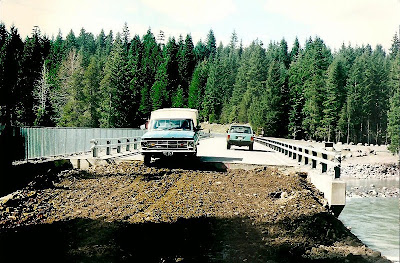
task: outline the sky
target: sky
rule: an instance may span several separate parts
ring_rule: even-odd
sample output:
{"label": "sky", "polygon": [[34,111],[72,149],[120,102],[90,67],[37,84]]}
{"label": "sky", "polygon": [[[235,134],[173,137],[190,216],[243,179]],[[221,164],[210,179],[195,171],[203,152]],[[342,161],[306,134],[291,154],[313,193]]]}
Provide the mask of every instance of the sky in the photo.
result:
{"label": "sky", "polygon": [[332,50],[339,49],[342,44],[357,46],[369,44],[374,47],[378,44],[382,45],[387,51],[390,47],[395,33],[399,34],[400,26],[400,0],[166,0],[57,0],[0,0],[0,20],[9,28],[13,25],[17,27],[22,38],[31,34],[34,26],[38,26],[42,33],[50,37],[57,35],[60,30],[64,38],[71,29],[78,35],[82,27],[97,36],[103,28],[106,34],[112,29],[114,33],[121,32],[126,21],[132,38],[135,34],[142,36],[150,28],[155,36],[162,30],[167,38],[191,35],[195,44],[200,40],[205,41],[208,33],[212,29],[218,43],[228,44],[234,31],[245,47],[258,38],[265,46],[272,42],[278,42],[284,38],[288,43],[290,49],[297,36],[303,47],[307,38],[319,36]]}

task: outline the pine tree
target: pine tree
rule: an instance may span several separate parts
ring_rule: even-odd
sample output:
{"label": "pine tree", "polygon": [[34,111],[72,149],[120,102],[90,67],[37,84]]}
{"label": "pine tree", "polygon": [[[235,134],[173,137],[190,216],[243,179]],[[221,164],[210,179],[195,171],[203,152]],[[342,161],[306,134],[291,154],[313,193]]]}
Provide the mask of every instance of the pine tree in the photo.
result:
{"label": "pine tree", "polygon": [[[176,42],[174,38],[170,38],[167,44],[164,49],[163,57],[166,69],[166,81],[167,85],[166,89],[167,95],[167,105],[172,105],[172,97],[176,92],[181,82],[180,80],[179,67],[179,62],[178,58],[179,46]],[[183,40],[181,40],[181,45],[183,45]]]}
{"label": "pine tree", "polygon": [[310,72],[309,78],[306,79],[304,85],[304,97],[305,99],[302,111],[304,115],[302,123],[303,128],[308,138],[323,138],[323,130],[321,130],[322,111],[323,109],[322,104],[323,98],[322,93],[323,95],[322,89],[325,85],[325,73],[331,61],[331,54],[329,49],[328,49],[320,38],[317,38],[306,47],[304,59],[305,65]]}
{"label": "pine tree", "polygon": [[391,64],[390,77],[390,84],[392,91],[392,95],[390,99],[390,105],[388,113],[388,135],[390,139],[390,143],[389,150],[393,153],[398,153],[400,149],[400,53],[398,53],[396,57],[392,60]]}
{"label": "pine tree", "polygon": [[[264,131],[267,136],[273,136],[275,137],[287,135],[286,126],[281,124],[286,122],[284,114],[283,93],[286,80],[286,69],[283,62],[276,61],[272,61],[269,67],[267,75],[266,85],[259,103],[254,108],[252,104],[249,111],[251,113],[249,118],[254,127],[263,127]],[[253,116],[257,116],[257,111],[261,111],[261,113],[256,121]]]}
{"label": "pine tree", "polygon": [[238,121],[246,124],[249,120],[249,114],[248,110],[252,102],[252,98],[259,97],[262,93],[263,83],[266,79],[266,67],[265,69],[266,57],[265,50],[262,46],[262,42],[254,42],[250,50],[250,55],[248,60],[248,64],[247,71],[245,74],[247,79],[245,85],[246,89],[240,102],[238,105]]}
{"label": "pine tree", "polygon": [[193,75],[189,88],[188,103],[188,107],[190,108],[197,109],[202,112],[201,104],[202,106],[202,99],[204,95],[205,87],[207,82],[208,72],[207,63],[208,62],[204,61],[197,65],[197,66],[194,71]]}
{"label": "pine tree", "polygon": [[87,120],[84,126],[93,127],[100,127],[100,80],[101,74],[100,62],[97,55],[93,55],[90,60],[90,62],[84,73],[83,88],[85,107],[85,116],[87,116]]}
{"label": "pine tree", "polygon": [[212,29],[211,28],[207,36],[206,47],[206,56],[207,58],[214,57],[216,54],[217,45],[216,44],[216,39],[214,35],[214,33]]}
{"label": "pine tree", "polygon": [[88,32],[83,28],[82,28],[79,35],[76,39],[77,50],[82,54],[83,62],[82,66],[86,68],[90,62],[90,57],[95,53],[96,43],[95,45],[95,40],[93,34]]}
{"label": "pine tree", "polygon": [[346,107],[346,111],[342,111],[346,113],[347,124],[345,132],[342,129],[342,133],[346,135],[346,142],[352,142],[357,143],[363,141],[363,133],[364,129],[363,124],[365,120],[365,106],[368,99],[364,97],[366,91],[366,87],[368,82],[366,74],[369,62],[369,56],[368,52],[364,52],[361,56],[357,57],[350,71],[349,76],[346,87],[347,93]]}
{"label": "pine tree", "polygon": [[129,84],[132,96],[131,107],[132,112],[130,114],[132,126],[135,127],[139,126],[144,123],[142,119],[139,112],[140,100],[140,93],[143,81],[144,82],[142,73],[141,62],[143,58],[143,46],[139,36],[135,35],[131,42],[128,57],[128,69],[130,69],[130,73],[131,79]]}
{"label": "pine tree", "polygon": [[386,55],[381,45],[378,45],[372,53],[370,66],[368,71],[368,80],[367,93],[363,98],[370,97],[369,104],[366,105],[367,121],[366,125],[367,129],[367,144],[371,143],[380,144],[385,141],[386,136],[387,114],[389,102],[389,96],[390,90],[388,86],[389,73]]}
{"label": "pine tree", "polygon": [[130,34],[128,26],[126,22],[125,22],[123,27],[122,34],[122,41],[125,51],[125,52],[129,52],[128,51],[130,47],[129,44],[130,46]]}
{"label": "pine tree", "polygon": [[128,66],[128,58],[121,36],[117,34],[116,39],[105,66],[105,75],[101,82],[100,86],[101,94],[102,94],[101,113],[100,123],[102,127],[130,127],[130,116],[132,104],[132,91],[130,88],[131,75]]}
{"label": "pine tree", "polygon": [[108,35],[106,36],[105,43],[105,54],[103,55],[108,56],[110,54],[114,41],[114,35],[112,30],[110,30]]}
{"label": "pine tree", "polygon": [[21,59],[21,81],[19,87],[19,102],[16,110],[18,123],[22,125],[32,125],[36,117],[34,110],[33,88],[36,82],[40,78],[43,62],[44,64],[44,59],[49,53],[50,49],[50,45],[48,45],[48,39],[40,35],[40,30],[35,28],[32,37],[25,39],[23,56]]}
{"label": "pine tree", "polygon": [[103,57],[101,56],[105,55],[106,43],[106,37],[105,33],[103,29],[101,29],[101,31],[99,35],[98,34],[95,41],[96,49],[96,55],[99,57]]}
{"label": "pine tree", "polygon": [[64,56],[68,56],[72,49],[78,49],[78,45],[77,42],[76,37],[72,29],[71,29],[69,33],[68,33],[66,37],[64,46],[65,48],[65,52]]}
{"label": "pine tree", "polygon": [[184,101],[187,101],[189,86],[190,80],[191,80],[196,63],[195,59],[194,48],[191,36],[187,35],[184,43],[181,47],[180,45],[180,50],[178,56],[178,60],[180,83],[182,89],[182,93]]}
{"label": "pine tree", "polygon": [[[346,93],[345,89],[346,81],[345,71],[341,57],[336,57],[332,64],[328,67],[325,92],[326,96],[323,102],[323,118],[321,122],[323,131],[323,135],[324,139],[330,141],[335,138],[335,134],[337,125],[339,118],[341,109],[345,103]],[[336,140],[340,140],[339,139],[336,135]]]}
{"label": "pine tree", "polygon": [[390,50],[390,54],[392,57],[396,57],[397,55],[400,51],[400,41],[399,37],[396,32],[393,38],[392,43]]}
{"label": "pine tree", "polygon": [[290,62],[292,62],[296,60],[299,55],[301,50],[300,49],[300,45],[297,37],[296,37],[292,48],[290,52]]}
{"label": "pine tree", "polygon": [[289,114],[289,118],[288,131],[290,136],[294,139],[299,139],[304,137],[304,131],[302,125],[303,118],[304,118],[302,110],[305,101],[304,94],[304,85],[305,81],[309,76],[309,71],[305,67],[303,61],[303,56],[301,56],[292,62],[291,66],[289,70],[289,101],[290,105]]}
{"label": "pine tree", "polygon": [[159,67],[156,76],[156,80],[153,85],[151,89],[151,95],[150,95],[152,103],[152,110],[154,110],[159,109],[164,107],[168,107],[170,100],[168,89],[168,78],[167,65],[167,61],[166,59]]}
{"label": "pine tree", "polygon": [[10,28],[12,32],[8,33],[3,24],[0,24],[0,43],[1,47],[0,52],[0,123],[11,125],[16,125],[16,117],[15,113],[17,104],[21,95],[20,87],[21,83],[21,75],[20,77],[21,64],[20,64],[23,54],[24,45],[19,35],[18,30],[14,27]]}
{"label": "pine tree", "polygon": [[196,60],[197,63],[203,61],[206,57],[206,55],[207,53],[205,44],[200,40],[199,40],[196,45],[194,49],[194,52]]}
{"label": "pine tree", "polygon": [[290,60],[290,55],[288,53],[288,47],[287,43],[285,39],[282,39],[279,46],[279,61],[283,63],[286,69],[289,68]]}
{"label": "pine tree", "polygon": [[221,102],[218,90],[219,75],[218,62],[219,64],[218,58],[214,58],[213,62],[209,65],[209,72],[205,89],[204,94],[202,105],[202,110],[200,114],[203,119],[212,123],[217,120],[218,112],[219,107]]}
{"label": "pine tree", "polygon": [[139,112],[142,119],[145,119],[149,117],[152,108],[152,104],[150,96],[150,91],[152,86],[155,81],[155,77],[157,72],[158,67],[161,62],[161,52],[159,47],[156,42],[153,34],[148,30],[146,35],[143,36],[143,54],[141,64],[142,80],[140,94],[140,101]]}
{"label": "pine tree", "polygon": [[50,96],[54,99],[52,103],[55,110],[57,123],[58,126],[67,127],[75,127],[86,126],[84,122],[86,119],[84,115],[85,107],[84,95],[82,90],[84,75],[84,70],[82,66],[82,55],[74,49],[72,49],[64,61],[60,68],[59,77],[61,84],[58,89],[51,91],[54,93]]}
{"label": "pine tree", "polygon": [[171,106],[175,108],[181,108],[185,106],[184,96],[182,87],[180,86],[178,86],[178,87],[174,94],[172,95]]}

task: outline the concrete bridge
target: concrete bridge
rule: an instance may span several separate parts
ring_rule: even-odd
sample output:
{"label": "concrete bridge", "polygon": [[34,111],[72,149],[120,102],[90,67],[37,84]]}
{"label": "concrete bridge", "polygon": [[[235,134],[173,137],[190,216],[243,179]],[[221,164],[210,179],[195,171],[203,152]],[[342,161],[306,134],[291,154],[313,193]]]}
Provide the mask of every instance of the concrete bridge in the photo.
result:
{"label": "concrete bridge", "polygon": [[[216,163],[221,164],[228,169],[242,168],[247,169],[254,166],[272,166],[284,169],[288,172],[306,172],[310,181],[322,192],[323,192],[328,204],[337,216],[341,212],[345,205],[345,182],[340,179],[340,152],[336,152],[330,145],[283,139],[256,137],[253,151],[249,151],[247,147],[241,147],[233,146],[229,151],[226,147],[226,139],[224,134],[213,134],[212,136],[201,139],[198,148],[197,158],[202,163]],[[127,139],[125,138],[110,140],[103,140],[109,143],[92,142],[92,151],[89,153],[68,157],[75,168],[86,169],[93,165],[119,162],[133,160],[143,160],[143,156],[139,153],[139,137]]]}
{"label": "concrete bridge", "polygon": [[[266,166],[274,166],[287,171],[297,171],[306,172],[310,180],[324,195],[328,203],[338,215],[345,205],[345,183],[340,180],[340,152],[336,152],[331,145],[275,138],[255,137],[254,151],[249,151],[247,147],[243,148],[233,146],[229,151],[226,147],[226,141],[225,134],[214,134],[210,137],[204,134],[198,147],[197,161],[200,166],[204,163],[218,164],[228,169],[241,168],[247,169],[255,165]],[[60,128],[22,128],[19,132],[15,131],[25,142],[25,161],[29,162],[59,159],[68,159],[75,168],[84,169],[97,164],[113,163],[128,160],[144,160],[139,151],[141,135],[145,132],[137,129],[114,129]]]}

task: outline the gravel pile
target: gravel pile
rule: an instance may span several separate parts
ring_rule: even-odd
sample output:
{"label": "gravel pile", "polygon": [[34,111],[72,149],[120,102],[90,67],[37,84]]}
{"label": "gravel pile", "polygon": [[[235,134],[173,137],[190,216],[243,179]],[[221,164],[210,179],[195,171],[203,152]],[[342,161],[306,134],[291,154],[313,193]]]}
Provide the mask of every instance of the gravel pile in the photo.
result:
{"label": "gravel pile", "polygon": [[49,201],[52,197],[45,194],[41,191],[36,191],[32,190],[24,189],[15,192],[7,196],[0,201],[0,228],[11,228],[18,227],[22,225],[35,224],[43,222],[50,212],[52,208],[52,206]]}

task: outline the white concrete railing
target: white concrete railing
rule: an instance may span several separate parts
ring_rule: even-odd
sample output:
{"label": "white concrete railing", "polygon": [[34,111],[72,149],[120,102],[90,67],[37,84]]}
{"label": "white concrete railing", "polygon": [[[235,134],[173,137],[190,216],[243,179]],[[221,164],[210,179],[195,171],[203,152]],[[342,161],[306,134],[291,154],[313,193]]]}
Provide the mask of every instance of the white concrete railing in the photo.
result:
{"label": "white concrete railing", "polygon": [[263,144],[269,147],[294,159],[301,163],[304,162],[305,165],[311,164],[312,168],[316,169],[319,163],[321,166],[321,172],[326,173],[328,169],[328,165],[334,169],[335,178],[340,178],[341,160],[341,153],[338,151],[330,151],[322,150],[304,146],[298,145],[262,137],[255,137],[255,141],[259,143]]}
{"label": "white concrete railing", "polygon": [[131,147],[133,144],[133,149],[136,150],[139,148],[140,140],[141,142],[141,138],[140,136],[134,136],[136,137],[131,137],[109,138],[99,138],[90,140],[91,146],[92,157],[99,157],[99,150],[103,148],[105,148],[106,149],[105,154],[107,155],[111,155],[112,153],[112,149],[116,149],[116,153],[121,153],[121,151],[125,146],[125,151],[128,152],[132,150]]}

